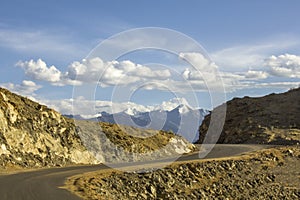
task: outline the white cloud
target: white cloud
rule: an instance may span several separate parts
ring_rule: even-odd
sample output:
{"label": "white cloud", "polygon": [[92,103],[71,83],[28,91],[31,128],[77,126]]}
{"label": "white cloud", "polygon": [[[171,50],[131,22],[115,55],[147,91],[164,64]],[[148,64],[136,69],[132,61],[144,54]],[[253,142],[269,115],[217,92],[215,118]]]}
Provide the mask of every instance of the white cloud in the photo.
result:
{"label": "white cloud", "polygon": [[284,82],[256,82],[259,80],[267,79],[270,75],[270,74],[279,76],[290,77],[299,77],[300,61],[300,57],[292,55],[285,54],[277,57],[273,56],[266,61],[266,65],[272,69],[267,71],[259,70],[254,70],[230,72],[221,71],[219,67],[214,63],[199,54],[195,53],[191,53],[187,54],[180,54],[181,58],[189,60],[198,70],[191,68],[185,69],[182,73],[183,78],[186,80],[186,83],[171,80],[163,82],[164,87],[159,84],[152,84],[148,89],[154,88],[157,89],[163,89],[168,87],[172,89],[176,89],[176,88],[180,91],[185,91],[191,88],[195,91],[210,90],[218,90],[225,88],[226,92],[230,92],[247,88],[260,88],[264,87],[268,88],[272,87],[285,88],[293,87],[297,85],[297,83],[288,81]]}
{"label": "white cloud", "polygon": [[245,73],[245,78],[253,80],[264,79],[266,79],[268,77],[268,73],[263,71],[259,71],[249,70]]}
{"label": "white cloud", "polygon": [[270,75],[289,77],[300,77],[299,71],[300,61],[300,57],[287,54],[276,57],[275,55],[265,61],[269,69],[268,71],[260,70],[253,70],[230,72],[223,71],[213,62],[208,58],[199,53],[189,52],[179,54],[179,58],[185,60],[194,67],[187,68],[182,71],[180,77],[177,77],[167,69],[159,69],[153,70],[146,66],[134,63],[128,60],[122,61],[110,61],[106,62],[98,57],[90,59],[84,59],[80,62],[76,61],[70,64],[67,68],[66,72],[61,72],[54,66],[48,66],[43,60],[39,59],[36,61],[31,60],[17,63],[17,65],[23,68],[27,76],[35,80],[41,80],[46,81],[54,85],[73,85],[94,84],[98,84],[102,87],[111,86],[129,86],[133,91],[135,85],[139,85],[139,83],[147,83],[142,88],[146,90],[156,90],[178,92],[183,93],[193,91],[225,91],[230,92],[252,87],[269,87],[267,82],[261,84],[261,80],[267,79]]}
{"label": "white cloud", "polygon": [[39,80],[46,81],[53,83],[56,83],[60,81],[61,79],[61,72],[54,66],[53,65],[49,67],[47,65],[43,60],[39,59],[36,61],[33,60],[22,62],[23,61],[19,61],[16,65],[24,69],[26,75],[31,78],[35,80]]}
{"label": "white cloud", "polygon": [[300,82],[272,82],[268,83],[256,83],[253,85],[249,87],[252,88],[256,88],[254,87],[259,88],[282,88],[286,89],[291,88],[296,88],[300,87]]}
{"label": "white cloud", "polygon": [[86,60],[84,58],[81,62],[75,61],[69,65],[66,72],[62,72],[54,66],[48,66],[43,60],[39,59],[36,61],[32,60],[23,62],[21,61],[16,64],[24,69],[26,75],[31,78],[35,80],[40,80],[48,82],[54,85],[78,85],[86,83],[98,83],[102,86],[113,85],[125,85],[136,82],[142,80],[158,80],[165,79],[171,76],[171,72],[167,69],[159,70],[153,70],[149,67],[134,63],[130,61],[113,61],[105,62],[98,57]]}
{"label": "white cloud", "polygon": [[76,80],[83,83],[90,82],[96,83],[97,82],[104,86],[109,85],[125,85],[147,79],[154,80],[165,79],[171,76],[170,70],[153,70],[149,67],[134,63],[128,60],[124,61],[113,61],[105,62],[97,57],[87,60],[83,60],[81,63],[79,62],[72,63],[68,68],[65,78],[68,79],[72,79],[76,78]]}
{"label": "white cloud", "polygon": [[171,74],[169,70],[168,69],[162,70],[152,70],[151,68],[138,64],[136,64],[128,60],[127,60],[117,63],[116,64],[116,68],[123,70],[125,73],[130,75],[139,77],[155,79],[165,79],[171,76]]}
{"label": "white cloud", "polygon": [[203,54],[195,52],[189,52],[185,53],[180,53],[178,57],[188,62],[196,69],[201,72],[205,72],[214,73],[218,70],[218,66],[208,58],[203,55]]}
{"label": "white cloud", "polygon": [[274,56],[274,55],[265,60],[265,61],[264,65],[269,68],[269,73],[272,75],[280,77],[299,78],[300,78],[300,56],[293,55],[289,54],[283,54],[285,55]]}
{"label": "white cloud", "polygon": [[247,79],[243,73],[236,73],[220,71],[218,66],[208,58],[204,57],[202,54],[196,53],[183,53],[179,55],[182,59],[188,60],[187,61],[195,67],[193,68],[188,68],[183,71],[182,76],[188,82],[185,84],[172,83],[168,85],[180,85],[181,91],[187,90],[189,87],[196,91],[210,90],[213,91],[224,91],[224,89],[229,92],[234,90],[241,85],[241,81],[245,80]]}
{"label": "white cloud", "polygon": [[188,86],[190,86],[196,90],[202,90],[207,88],[210,90],[223,90],[225,85],[221,75],[216,64],[202,54],[200,53],[191,52],[189,53],[180,53],[178,57],[190,63],[193,67],[184,70],[182,74],[183,78],[190,82],[189,83]]}
{"label": "white cloud", "polygon": [[38,85],[32,81],[27,80],[23,80],[21,84],[6,83],[0,84],[0,86],[5,88],[11,91],[21,95],[29,97],[33,99],[34,99],[34,96],[36,96],[35,91],[36,91],[42,87],[43,86]]}
{"label": "white cloud", "polygon": [[260,68],[263,66],[264,60],[267,56],[281,52],[285,50],[289,50],[290,48],[299,46],[300,42],[298,38],[285,38],[279,37],[277,38],[272,38],[271,40],[262,42],[256,42],[256,44],[242,45],[238,45],[222,49],[211,53],[210,55],[213,61],[217,63],[220,69],[233,71],[246,69],[253,68]]}

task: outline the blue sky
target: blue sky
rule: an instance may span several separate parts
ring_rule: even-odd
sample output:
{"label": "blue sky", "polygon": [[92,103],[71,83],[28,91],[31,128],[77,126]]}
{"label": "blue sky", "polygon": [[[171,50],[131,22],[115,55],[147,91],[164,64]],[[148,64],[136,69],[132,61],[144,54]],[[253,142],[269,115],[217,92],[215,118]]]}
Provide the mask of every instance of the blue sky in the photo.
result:
{"label": "blue sky", "polygon": [[[164,84],[170,90],[165,90],[157,86],[138,90],[132,95],[130,100],[143,105],[159,104],[174,97],[183,97],[192,101],[196,99],[199,103],[189,102],[194,106],[198,106],[208,108],[212,107],[211,100],[206,88],[199,86],[203,81],[197,72],[190,69],[184,59],[199,59],[199,55],[189,54],[183,51],[183,60],[174,55],[165,52],[148,50],[134,52],[120,57],[117,64],[112,64],[108,59],[103,66],[113,65],[105,75],[102,86],[90,81],[89,74],[82,75],[81,79],[75,84],[74,79],[82,65],[90,69],[90,65],[83,60],[99,43],[112,36],[121,32],[136,28],[151,27],[159,27],[180,32],[192,38],[201,45],[210,57],[213,64],[207,66],[218,70],[224,82],[226,91],[226,99],[230,99],[235,96],[258,96],[274,92],[282,92],[299,85],[300,80],[300,2],[296,0],[282,1],[284,0],[246,1],[231,0],[225,1],[204,0],[194,1],[134,1],[98,1],[94,0],[86,1],[37,1],[33,0],[23,1],[10,0],[1,2],[0,11],[0,85],[18,93],[28,96],[54,107],[63,112],[70,112],[70,98],[74,98],[73,87],[84,91],[88,88],[96,88],[95,96],[91,97],[89,93],[83,95],[86,100],[110,101],[117,84],[114,82],[125,72],[132,66],[135,72],[130,72],[126,80],[130,80],[132,84],[139,84],[133,80],[140,80]],[[180,81],[181,76],[184,82],[196,87],[190,92]],[[115,97],[116,101],[122,102],[122,98]],[[129,59],[131,63],[121,62]],[[101,55],[96,55],[101,59]],[[147,73],[149,69],[153,71]]]}

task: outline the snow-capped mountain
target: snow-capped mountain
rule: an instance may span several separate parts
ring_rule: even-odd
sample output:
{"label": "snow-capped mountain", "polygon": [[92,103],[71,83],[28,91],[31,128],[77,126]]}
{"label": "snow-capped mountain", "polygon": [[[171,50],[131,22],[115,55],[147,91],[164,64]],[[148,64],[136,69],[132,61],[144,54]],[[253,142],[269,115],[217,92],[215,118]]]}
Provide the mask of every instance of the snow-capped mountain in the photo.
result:
{"label": "snow-capped mountain", "polygon": [[[198,109],[192,108],[184,98],[175,98],[168,101],[163,101],[160,105],[148,106],[139,105],[135,103],[128,102],[121,104],[116,104],[119,112],[108,112],[108,110],[117,110],[115,109],[106,109],[102,110],[94,115],[65,115],[77,119],[81,119],[105,122],[120,124],[141,128],[171,131],[184,137],[191,142],[193,142],[198,139],[199,135],[198,129],[205,115],[207,115],[209,111],[202,109]],[[123,110],[124,111],[120,111],[122,106]],[[111,103],[111,107],[115,105]]]}
{"label": "snow-capped mountain", "polygon": [[199,136],[198,129],[205,115],[207,115],[209,111],[202,109],[198,109],[192,108],[184,98],[175,98],[168,101],[162,102],[162,105],[150,106],[141,106],[137,104],[130,103],[126,103],[127,107],[126,109],[120,112],[114,113],[109,113],[105,111],[100,112],[93,116],[93,118],[90,114],[91,117],[79,115],[72,116],[77,119],[85,119],[104,122],[114,123],[132,126],[140,128],[152,129],[159,130],[171,131],[184,137],[189,141],[193,142],[198,139]]}

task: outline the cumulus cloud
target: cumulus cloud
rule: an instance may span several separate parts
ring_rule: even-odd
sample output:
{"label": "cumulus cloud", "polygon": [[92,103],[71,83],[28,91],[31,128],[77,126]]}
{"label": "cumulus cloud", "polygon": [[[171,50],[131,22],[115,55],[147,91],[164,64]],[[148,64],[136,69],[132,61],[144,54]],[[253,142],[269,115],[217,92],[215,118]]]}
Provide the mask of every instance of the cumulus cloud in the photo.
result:
{"label": "cumulus cloud", "polygon": [[122,61],[113,61],[105,62],[98,57],[87,60],[84,59],[82,62],[74,62],[68,67],[68,71],[65,76],[66,80],[70,79],[72,80],[76,80],[83,83],[88,82],[99,82],[102,86],[111,85],[124,85],[136,82],[140,80],[150,79],[153,80],[165,79],[171,76],[170,70],[153,70],[149,67],[134,63],[128,60]]}
{"label": "cumulus cloud", "polygon": [[43,86],[38,85],[32,81],[27,80],[23,80],[21,84],[6,83],[0,84],[0,86],[5,88],[9,90],[19,94],[22,95],[26,96],[31,97],[33,98],[35,95],[35,91],[36,91],[42,87]]}
{"label": "cumulus cloud", "polygon": [[[228,92],[233,91],[245,85],[244,81],[255,79],[260,79],[265,77],[266,75],[265,73],[257,71],[239,72],[227,72],[219,70],[219,68],[216,64],[205,57],[201,54],[197,53],[183,53],[179,55],[183,59],[187,61],[195,67],[187,68],[182,72],[182,77],[189,83],[185,86],[192,87],[196,91],[204,91],[208,89],[215,91],[224,91],[224,88]],[[172,83],[172,85],[180,85],[183,90],[185,84]]]}
{"label": "cumulus cloud", "polygon": [[201,53],[193,52],[189,52],[185,53],[180,53],[178,57],[188,62],[198,71],[202,73],[209,73],[212,75],[216,75],[218,68],[218,66],[213,62],[202,54]]}
{"label": "cumulus cloud", "polygon": [[77,61],[74,62],[69,65],[66,72],[62,72],[54,66],[48,66],[43,60],[39,59],[36,61],[32,60],[23,62],[21,61],[16,65],[24,69],[26,75],[31,78],[35,80],[39,80],[48,82],[54,85],[80,85],[86,83],[98,83],[102,86],[115,85],[125,85],[139,81],[148,79],[153,80],[158,80],[165,79],[171,76],[171,72],[167,69],[161,70],[153,70],[149,67],[134,63],[128,60],[124,61],[112,61],[104,62],[101,58],[97,57],[90,59],[83,59],[81,62]]}
{"label": "cumulus cloud", "polygon": [[300,78],[300,56],[293,55],[289,54],[283,54],[285,55],[274,56],[274,55],[265,60],[265,61],[264,65],[269,68],[269,73],[274,76],[283,77],[296,78]]}
{"label": "cumulus cloud", "polygon": [[36,80],[40,80],[47,81],[52,83],[56,83],[60,81],[61,79],[61,72],[54,66],[53,65],[49,67],[47,65],[43,60],[39,59],[36,61],[32,60],[23,62],[21,61],[19,61],[16,65],[24,69],[26,75],[31,78]]}
{"label": "cumulus cloud", "polygon": [[[146,90],[157,90],[179,92],[184,93],[188,91],[225,91],[230,92],[246,88],[255,87],[269,87],[268,81],[263,85],[262,80],[267,79],[270,75],[291,78],[300,78],[300,57],[288,54],[277,56],[272,56],[264,61],[267,69],[254,70],[229,72],[223,71],[213,62],[202,54],[194,52],[183,52],[179,54],[179,58],[189,63],[191,67],[185,69],[179,73],[178,78],[167,69],[156,69],[154,70],[149,67],[127,60],[121,61],[104,61],[98,57],[76,61],[70,64],[64,73],[54,66],[50,66],[40,59],[36,61],[32,60],[23,62],[18,62],[17,65],[24,69],[26,75],[35,80],[40,80],[48,82],[54,85],[61,85],[59,86],[69,85],[99,84],[101,87],[112,86],[128,86],[134,90],[134,84],[139,86],[139,83],[148,83],[142,88]],[[289,84],[294,86],[294,83]]]}
{"label": "cumulus cloud", "polygon": [[190,52],[186,53],[180,53],[178,57],[186,61],[192,65],[193,67],[188,68],[183,71],[182,75],[185,80],[189,81],[189,84],[196,90],[206,90],[207,88],[211,90],[223,90],[224,88],[224,83],[218,69],[218,66],[208,58],[203,55],[204,54],[193,52]]}

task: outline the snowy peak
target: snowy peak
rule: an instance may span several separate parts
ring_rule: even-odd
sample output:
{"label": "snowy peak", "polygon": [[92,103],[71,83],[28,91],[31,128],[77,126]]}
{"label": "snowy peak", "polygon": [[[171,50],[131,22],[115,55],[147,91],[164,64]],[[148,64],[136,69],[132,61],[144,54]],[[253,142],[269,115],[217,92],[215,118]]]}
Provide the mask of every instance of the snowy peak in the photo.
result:
{"label": "snowy peak", "polygon": [[170,111],[175,109],[179,106],[184,105],[190,107],[191,107],[185,98],[174,98],[168,101],[163,101],[162,104],[155,107],[155,110],[157,110]]}
{"label": "snowy peak", "polygon": [[[105,112],[100,110],[99,114],[95,117],[90,119],[90,120],[121,124],[131,126],[135,126],[141,128],[153,129],[158,130],[172,131],[179,134],[187,139],[188,141],[193,142],[198,138],[198,129],[205,115],[208,114],[208,111],[202,109],[196,108],[191,107],[185,98],[174,98],[170,100],[162,102],[160,105],[152,106],[145,106],[141,105],[131,102],[121,103],[117,104],[120,112],[111,112],[113,113]],[[116,106],[113,103],[112,106]],[[115,108],[110,110],[116,110]],[[80,118],[86,118],[85,116]]]}
{"label": "snowy peak", "polygon": [[187,105],[182,104],[177,107],[180,114],[186,114],[193,110],[192,108],[191,108]]}
{"label": "snowy peak", "polygon": [[140,111],[137,109],[133,107],[134,108],[128,108],[124,111],[123,112],[131,116],[135,116],[140,114],[142,111]]}
{"label": "snowy peak", "polygon": [[[181,114],[187,113],[192,110],[195,110],[189,104],[185,98],[174,98],[168,101],[163,101],[160,105],[152,106],[147,106],[139,105],[135,103],[129,102],[126,103],[126,106],[123,111],[117,112],[119,113],[128,114],[126,115],[135,116],[139,116],[144,113],[150,113],[156,111],[164,112],[169,111],[169,112],[173,110],[178,109]],[[115,113],[110,113],[113,114]]]}

